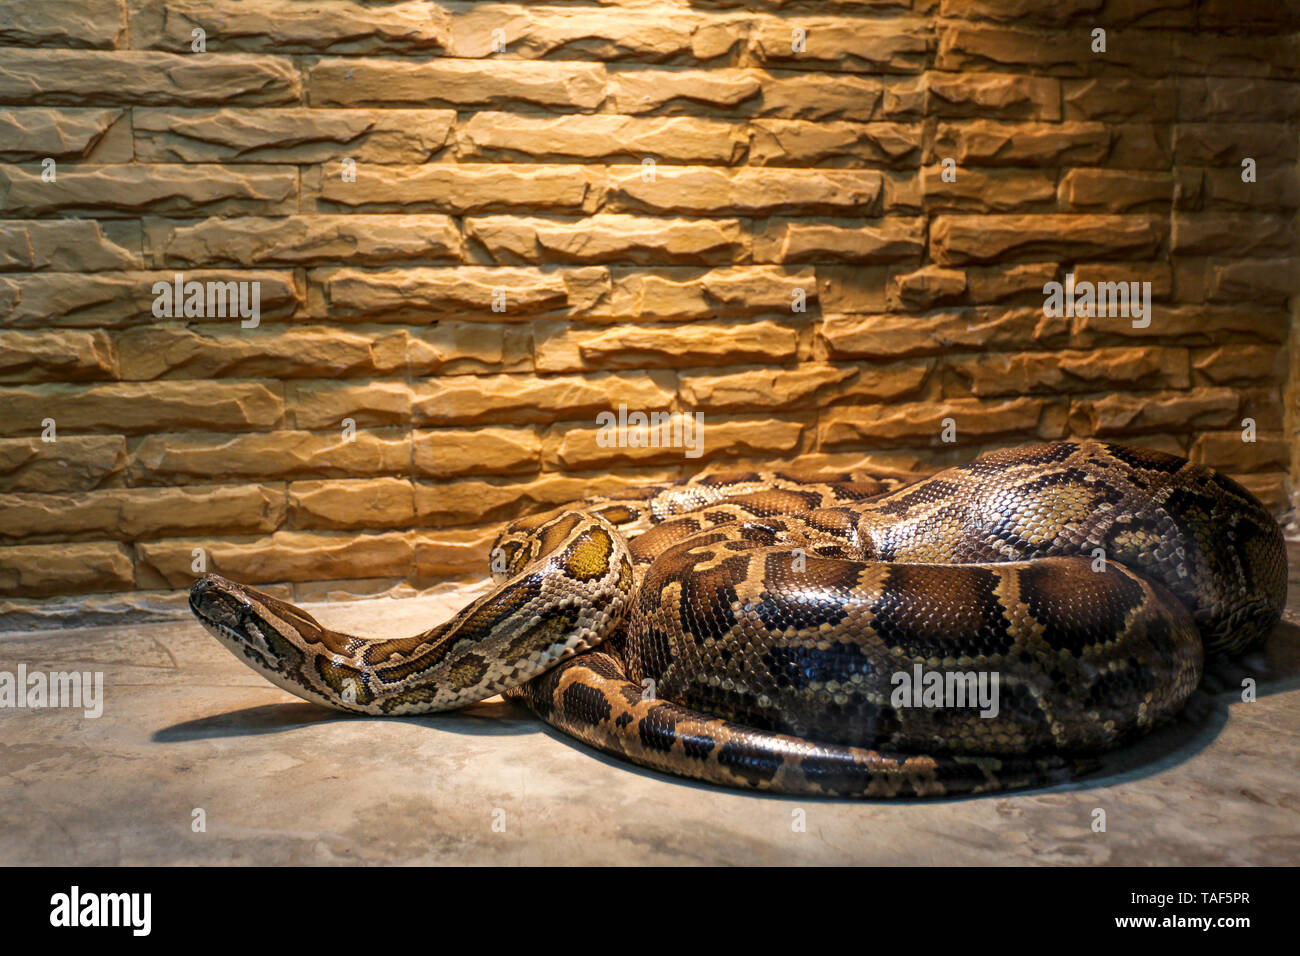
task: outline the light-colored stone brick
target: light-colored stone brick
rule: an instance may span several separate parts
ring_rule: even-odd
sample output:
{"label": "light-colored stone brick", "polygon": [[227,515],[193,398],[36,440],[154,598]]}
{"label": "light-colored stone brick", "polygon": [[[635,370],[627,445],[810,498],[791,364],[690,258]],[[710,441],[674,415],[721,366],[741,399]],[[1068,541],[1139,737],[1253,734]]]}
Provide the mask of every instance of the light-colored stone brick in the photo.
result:
{"label": "light-colored stone brick", "polygon": [[696,117],[641,117],[605,114],[546,117],[494,111],[476,111],[456,125],[455,136],[458,159],[465,162],[510,161],[548,162],[570,160],[615,162],[642,161],[648,158],[672,163],[729,165],[741,161],[749,141],[744,125]]}
{"label": "light-colored stone brick", "polygon": [[469,429],[440,429],[415,431],[412,440],[412,467],[415,475],[442,478],[469,475],[534,473],[540,466],[541,441],[534,428],[489,426]]}
{"label": "light-colored stone brick", "polygon": [[619,326],[596,330],[578,329],[558,324],[537,328],[536,359],[538,371],[572,371],[590,369],[621,369],[675,367],[686,365],[715,366],[763,361],[778,363],[794,357],[799,338],[795,329],[770,321],[759,321],[721,327],[709,322],[698,322],[682,326],[661,326],[653,327]]}
{"label": "light-colored stone brick", "polygon": [[360,163],[419,163],[427,160],[448,145],[456,115],[454,110],[414,109],[386,109],[264,108],[250,109],[213,109],[137,108],[132,111],[136,159],[146,163],[340,163],[344,157]]}
{"label": "light-colored stone brick", "polygon": [[63,382],[112,378],[118,369],[117,357],[107,333],[100,331],[55,330],[46,332],[36,331],[8,332],[0,331],[0,383]]}
{"label": "light-colored stone brick", "polygon": [[374,7],[352,0],[322,0],[309,4],[287,4],[269,0],[134,0],[131,19],[132,47],[184,52],[191,50],[193,30],[204,30],[207,49],[214,52],[251,52],[357,54],[385,52],[435,54],[447,49],[450,14],[439,5],[409,0]]}
{"label": "light-colored stone brick", "polygon": [[21,0],[0,0],[0,43],[7,46],[110,49],[123,46],[127,27],[125,0],[42,0],[38,3]]}
{"label": "light-colored stone brick", "polygon": [[352,441],[345,440],[341,432],[317,433],[304,431],[282,430],[231,435],[195,433],[174,433],[146,436],[135,444],[130,455],[129,474],[135,484],[191,484],[223,481],[380,476],[408,473],[412,447],[404,430],[378,429],[358,429]]}
{"label": "light-colored stone brick", "polygon": [[48,442],[36,437],[28,438],[0,439],[0,492],[46,492],[83,491],[120,484],[127,467],[127,454],[125,438],[115,435],[70,435]]}
{"label": "light-colored stone brick", "polygon": [[[0,274],[0,324],[15,328],[44,328],[50,326],[98,328],[124,328],[157,322],[152,311],[161,294],[153,291],[159,282],[173,287],[179,273],[184,282],[218,283],[240,282],[257,283],[261,321],[269,322],[296,314],[303,300],[291,271],[242,270],[238,271],[189,270],[180,273],[175,271],[137,272]],[[243,320],[236,316],[208,315],[190,318],[186,321],[222,324],[239,329]]]}
{"label": "light-colored stone brick", "polygon": [[366,271],[351,268],[313,270],[312,277],[313,290],[322,298],[316,314],[335,320],[373,319],[383,321],[409,320],[419,324],[427,323],[432,315],[456,318],[479,316],[496,322],[525,321],[539,314],[576,315],[593,310],[609,295],[610,279],[606,269],[594,267],[553,270],[507,267],[413,268]]}
{"label": "light-colored stone brick", "polygon": [[374,577],[405,576],[412,571],[414,548],[408,535],[400,533],[356,534],[341,532],[281,531],[249,541],[214,538],[173,539],[137,544],[139,581],[144,587],[188,588],[198,576],[192,569],[194,548],[202,549],[207,557],[207,570],[236,580],[255,583]]}
{"label": "light-colored stone brick", "polygon": [[632,409],[667,409],[674,399],[676,382],[670,372],[549,376],[543,378],[521,375],[457,375],[425,380],[416,384],[411,419],[416,425],[448,425],[492,422],[512,424],[545,423],[562,419],[593,419],[600,412],[625,404]]}
{"label": "light-colored stone brick", "polygon": [[[123,162],[131,159],[129,124],[124,110],[27,108],[23,109],[0,109],[0,162],[38,162],[48,157],[60,160],[98,162]],[[123,142],[116,150],[109,143],[112,131],[119,128],[124,131]]]}
{"label": "light-colored stone brick", "polygon": [[415,519],[414,496],[411,482],[403,477],[324,481],[297,481],[289,483],[287,508],[289,521],[295,529],[381,529],[410,526]]}
{"label": "light-colored stone brick", "polygon": [[749,236],[736,219],[668,219],[612,213],[561,219],[499,216],[467,217],[463,220],[466,240],[481,245],[494,261],[506,264],[543,263],[588,263],[597,262],[654,264],[727,264],[748,258]]}
{"label": "light-colored stone brick", "polygon": [[124,545],[108,542],[70,542],[65,543],[26,545],[0,545],[0,594],[18,597],[37,597],[54,594],[132,589],[135,583],[131,557]]}
{"label": "light-colored stone brick", "polygon": [[283,420],[285,406],[277,386],[260,383],[174,381],[147,383],[46,384],[29,386],[11,386],[0,389],[0,405],[7,409],[0,430],[8,435],[41,433],[44,420],[51,417],[64,432],[101,431],[144,433],[181,429],[206,429],[219,430],[272,428]]}
{"label": "light-colored stone brick", "polygon": [[396,261],[426,264],[458,262],[462,256],[462,239],[454,219],[441,215],[325,215],[314,216],[211,218],[200,221],[151,220],[146,226],[146,243],[153,266],[302,266],[336,263],[380,265]]}
{"label": "light-colored stone brick", "polygon": [[62,171],[55,182],[44,182],[39,168],[0,166],[0,213],[9,218],[86,215],[133,217],[143,214],[171,215],[228,214],[278,215],[297,211],[298,176],[295,168],[284,166],[225,165],[194,166],[168,165],[123,165],[77,166]]}
{"label": "light-colored stone brick", "polygon": [[98,51],[23,49],[6,48],[4,67],[0,72],[0,103],[48,106],[114,106],[291,105],[300,102],[303,87],[294,64],[287,57],[208,53],[201,57],[148,51]]}
{"label": "light-colored stone brick", "polygon": [[20,538],[71,536],[134,539],[209,532],[228,535],[272,532],[283,522],[286,512],[282,487],[256,484],[238,485],[216,485],[186,488],[117,488],[66,494],[42,494],[24,493],[0,495],[0,536]]}
{"label": "light-colored stone brick", "polygon": [[310,103],[313,107],[412,106],[422,107],[502,109],[516,107],[545,110],[594,112],[604,101],[606,73],[603,64],[547,61],[473,60],[437,59],[415,62],[369,58],[324,58],[306,71]]}
{"label": "light-colored stone brick", "polygon": [[1142,259],[1154,256],[1168,232],[1168,221],[1149,216],[1061,215],[945,216],[933,220],[930,232],[931,255],[940,263],[980,263],[1003,259],[1036,256],[1107,259]]}

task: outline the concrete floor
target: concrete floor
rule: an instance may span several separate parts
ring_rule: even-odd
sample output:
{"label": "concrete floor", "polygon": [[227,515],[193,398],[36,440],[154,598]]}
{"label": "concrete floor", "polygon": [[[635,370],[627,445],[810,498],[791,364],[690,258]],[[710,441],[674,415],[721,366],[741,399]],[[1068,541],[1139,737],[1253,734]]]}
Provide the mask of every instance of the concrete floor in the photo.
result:
{"label": "concrete floor", "polygon": [[[0,669],[104,671],[106,708],[97,720],[69,710],[0,710],[0,864],[800,864],[1294,864],[1300,861],[1300,547],[1293,545],[1289,615],[1261,654],[1209,677],[1181,720],[1110,760],[1099,776],[1050,790],[933,802],[853,802],[760,796],[694,784],[610,760],[546,728],[524,711],[495,698],[458,713],[419,719],[346,718],[297,700],[247,669],[192,622],[27,633],[0,639]],[[441,598],[334,605],[316,610],[325,623],[366,633],[414,632],[451,613],[455,601]],[[1243,704],[1238,690],[1243,673],[1258,679],[1258,701]],[[1106,812],[1106,833],[1091,829],[1097,808]],[[206,816],[206,832],[191,827],[196,808]]]}

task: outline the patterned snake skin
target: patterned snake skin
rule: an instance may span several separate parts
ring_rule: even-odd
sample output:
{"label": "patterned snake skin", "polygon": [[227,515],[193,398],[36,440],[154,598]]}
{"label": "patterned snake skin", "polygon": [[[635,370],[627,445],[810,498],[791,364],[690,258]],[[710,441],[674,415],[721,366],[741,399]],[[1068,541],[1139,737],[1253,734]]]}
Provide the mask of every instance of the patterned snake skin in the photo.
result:
{"label": "patterned snake skin", "polygon": [[[1119,746],[1179,710],[1200,681],[1205,652],[1239,653],[1260,642],[1280,617],[1286,589],[1286,558],[1280,530],[1263,506],[1239,485],[1203,466],[1153,451],[1082,440],[1003,451],[912,483],[852,473],[809,480],[777,473],[716,476],[651,488],[626,499],[596,499],[514,521],[493,550],[506,567],[493,590],[442,625],[408,639],[366,639],[330,631],[290,604],[210,574],[193,585],[190,606],[212,634],[258,672],[301,697],[343,710],[388,715],[447,711],[505,690],[556,729],[643,766],[715,783],[779,792],[863,797],[986,792],[1056,782],[1084,768],[1088,755]],[[902,674],[959,693],[955,698],[898,691]],[[974,706],[977,680],[996,688],[996,708]]]}

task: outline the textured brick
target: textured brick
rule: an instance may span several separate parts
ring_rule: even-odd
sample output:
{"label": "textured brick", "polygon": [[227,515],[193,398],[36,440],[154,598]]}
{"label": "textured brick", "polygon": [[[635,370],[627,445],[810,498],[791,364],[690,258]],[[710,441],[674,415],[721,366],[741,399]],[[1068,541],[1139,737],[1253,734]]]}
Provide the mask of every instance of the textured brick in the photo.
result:
{"label": "textured brick", "polygon": [[948,269],[938,266],[926,266],[912,272],[891,276],[886,302],[891,309],[928,309],[942,304],[955,302],[965,297],[968,287],[967,274],[961,270]]}
{"label": "textured brick", "polygon": [[410,461],[410,443],[404,434],[385,429],[357,430],[353,441],[345,441],[341,433],[318,433],[285,430],[234,435],[183,433],[144,436],[132,449],[129,469],[133,482],[156,484],[189,484],[246,479],[267,480],[294,478],[361,477],[408,472]]}
{"label": "textured brick", "polygon": [[459,375],[427,380],[416,385],[411,418],[418,425],[443,425],[497,422],[517,424],[550,422],[558,419],[593,418],[599,413],[625,403],[631,408],[652,409],[669,407],[674,397],[675,383],[670,373],[650,373],[549,376],[545,378],[513,375],[485,376]]}
{"label": "textured brick", "polygon": [[109,49],[123,46],[127,24],[125,0],[42,0],[38,4],[27,0],[0,0],[0,44],[19,46],[40,46]]}
{"label": "textured brick", "polygon": [[[128,327],[156,321],[152,313],[156,297],[153,289],[158,282],[174,284],[176,271],[146,272],[0,274],[0,324],[17,328],[60,326],[99,328]],[[186,281],[226,283],[236,281],[259,283],[260,319],[267,322],[293,315],[301,306],[301,296],[291,272],[191,270],[181,273]],[[213,315],[189,320],[239,327],[241,319]]]}
{"label": "textured brick", "polygon": [[538,328],[535,360],[539,371],[569,371],[587,369],[614,369],[672,367],[680,365],[721,365],[760,361],[781,362],[795,355],[798,338],[796,330],[767,321],[720,327],[704,321],[682,326],[644,327],[624,326],[595,330],[576,329],[561,325]]}
{"label": "textured brick", "polygon": [[919,320],[912,316],[890,314],[866,316],[828,315],[823,323],[820,334],[830,355],[836,358],[896,358],[915,355],[938,354],[954,349],[1011,348],[1030,343],[1045,346],[1061,344],[1068,334],[1061,324],[1045,319],[1040,309],[995,309],[939,313]]}
{"label": "textured brick", "polygon": [[[1126,68],[1141,74],[1159,75],[1165,70],[1174,50],[1175,42],[1171,34],[1154,31],[1108,31],[1106,54],[1092,54],[1090,29],[1082,28],[1069,31],[1035,31],[1019,26],[1013,27],[953,22],[944,25],[937,32],[936,66],[944,70],[1020,70],[1064,77],[1081,77],[1103,69]],[[1188,72],[1200,72],[1188,62]],[[1190,49],[1187,54],[1189,62],[1194,53]]]}
{"label": "textured brick", "polygon": [[444,530],[430,534],[416,534],[412,536],[415,549],[415,574],[433,579],[483,573],[483,569],[488,566],[491,546],[499,532],[499,527],[493,527],[463,530]]}
{"label": "textured brick", "polygon": [[1042,290],[1045,283],[1061,277],[1056,263],[1031,262],[969,267],[964,270],[967,278],[970,301],[979,304],[1036,302],[1040,308],[1044,297]]}
{"label": "textured brick", "polygon": [[926,75],[927,112],[937,117],[1010,118],[1055,121],[1061,119],[1061,81],[1054,78],[1012,74],[931,72]]}
{"label": "textured brick", "polygon": [[884,94],[880,79],[846,74],[773,74],[762,70],[720,68],[711,70],[614,70],[609,79],[608,103],[615,112],[630,114],[662,113],[719,116],[754,116],[811,120],[840,120],[862,122],[898,116],[877,115]]}
{"label": "textured brick", "polygon": [[506,264],[610,262],[652,264],[724,264],[746,259],[750,240],[739,221],[732,219],[699,220],[689,219],[668,219],[608,213],[579,218],[553,219],[501,216],[467,217],[464,222],[466,240],[479,244],[495,262]]}
{"label": "textured brick", "polygon": [[818,296],[816,277],[811,267],[752,266],[714,269],[702,273],[698,270],[669,270],[626,272],[615,275],[608,306],[597,309],[592,314],[620,318],[636,315],[643,320],[696,319],[702,316],[751,316],[778,313],[790,316],[797,297],[805,297],[808,308],[813,308]]}
{"label": "textured brick", "polygon": [[827,409],[822,413],[818,428],[818,445],[824,449],[854,445],[885,445],[902,443],[940,446],[946,419],[951,419],[958,442],[976,437],[982,440],[1011,435],[1023,436],[1030,435],[1045,439],[1060,438],[1064,433],[1064,408],[1062,403],[1030,398],[1016,398],[990,402],[977,399],[954,399],[941,403],[906,403],[887,405],[857,405]]}
{"label": "textured brick", "polygon": [[1300,142],[1286,128],[1277,124],[1180,122],[1173,130],[1173,150],[1175,162],[1181,165],[1225,165],[1240,168],[1241,159],[1248,156],[1254,158],[1260,165],[1293,163],[1300,152]]}
{"label": "textured brick", "polygon": [[1130,434],[1224,427],[1231,423],[1238,408],[1239,398],[1232,390],[1224,388],[1206,388],[1185,392],[1172,391],[1141,394],[1113,394],[1093,399],[1076,401],[1071,409],[1070,424],[1078,432],[1099,437],[1113,437]]}
{"label": "textured brick", "polygon": [[119,483],[127,465],[126,443],[124,437],[113,435],[65,435],[52,442],[46,442],[39,438],[0,439],[0,492],[37,492],[82,491]]}
{"label": "textured brick", "polygon": [[806,366],[791,370],[763,368],[717,374],[683,374],[681,382],[682,401],[691,408],[709,411],[779,410],[786,407],[801,408],[831,400],[876,401],[912,395],[920,389],[929,371],[929,364],[913,362],[879,367]]}
{"label": "textured brick", "polygon": [[1209,254],[1217,251],[1230,252],[1234,256],[1287,254],[1295,248],[1297,230],[1295,217],[1273,216],[1227,213],[1183,214],[1177,212],[1173,217],[1171,248],[1173,252],[1186,255]]}
{"label": "textured brick", "polygon": [[395,478],[376,478],[327,481],[294,481],[288,485],[288,517],[294,529],[375,529],[408,526],[415,521],[414,494],[410,480]]}
{"label": "textured brick", "polygon": [[500,109],[520,106],[567,111],[593,112],[605,99],[605,67],[599,63],[530,62],[495,59],[487,62],[438,59],[420,62],[403,62],[379,59],[327,58],[306,70],[310,105],[354,107],[382,105],[411,105],[427,108],[432,107]]}
{"label": "textured brick", "polygon": [[948,365],[962,386],[975,396],[1054,394],[1096,391],[1103,388],[1146,389],[1185,388],[1189,385],[1187,350],[1134,348],[1101,349],[1078,352],[1027,352],[950,359]]}
{"label": "textured brick", "polygon": [[86,214],[109,216],[224,214],[237,213],[271,215],[297,211],[298,171],[287,166],[222,166],[145,165],[110,166],[74,167],[61,172],[55,183],[42,182],[40,170],[12,166],[0,167],[0,213],[11,218],[56,214],[64,216]]}
{"label": "textured brick", "polygon": [[1257,433],[1253,441],[1244,441],[1242,431],[1206,432],[1193,441],[1189,456],[1191,460],[1232,473],[1278,470],[1285,470],[1290,464],[1290,446],[1281,435],[1261,435]]}
{"label": "textured brick", "polygon": [[131,19],[132,45],[137,48],[152,48],[181,52],[190,50],[194,28],[205,31],[207,49],[214,52],[347,53],[405,52],[439,53],[448,46],[449,13],[438,6],[412,0],[373,7],[351,0],[330,0],[309,4],[286,4],[271,0],[134,0]]}
{"label": "textured brick", "polygon": [[752,141],[749,158],[750,164],[764,166],[796,166],[841,167],[870,166],[908,167],[914,164],[923,142],[919,125],[888,122],[873,123],[813,122],[802,120],[755,119],[750,126]]}
{"label": "textured brick", "polygon": [[1284,81],[1222,75],[1224,76],[1184,77],[1178,85],[1178,110],[1180,115],[1204,121],[1246,122],[1260,120],[1286,120],[1300,117],[1300,86]]}
{"label": "textured brick", "polygon": [[1191,167],[1178,170],[1178,191],[1175,195],[1181,209],[1222,209],[1236,211],[1266,211],[1280,209],[1293,209],[1300,206],[1300,184],[1293,170],[1285,165],[1280,168],[1267,168],[1261,173],[1257,171],[1257,182],[1247,184],[1241,180],[1241,168],[1198,169]]}
{"label": "textured brick", "polygon": [[[806,70],[815,68],[869,73],[892,72],[919,72],[926,66],[929,43],[925,22],[911,19],[882,19],[873,21],[869,29],[865,29],[860,19],[802,16],[796,21],[772,17],[760,17],[749,31],[749,47],[756,61],[765,66]],[[797,52],[791,34],[795,26],[805,31],[804,40]]]}
{"label": "textured brick", "polygon": [[275,388],[259,383],[178,382],[154,383],[108,383],[84,385],[58,384],[25,387],[13,386],[0,390],[0,400],[7,412],[0,429],[5,434],[40,433],[44,418],[53,418],[59,427],[71,431],[117,431],[132,433],[181,428],[228,429],[273,427],[281,420],[284,412],[283,401]]}
{"label": "textured brick", "polygon": [[143,264],[141,250],[141,230],[137,223],[101,222],[90,220],[0,220],[0,271],[38,272],[88,272],[139,269]]}
{"label": "textured brick", "polygon": [[1154,255],[1164,238],[1167,227],[1163,221],[1151,217],[1094,215],[1064,216],[1026,216],[940,216],[933,221],[930,234],[931,254],[939,263],[988,262],[1000,259],[1047,255],[1109,259],[1147,258]]}
{"label": "textured brick", "polygon": [[457,159],[470,162],[523,160],[548,162],[572,160],[618,162],[641,161],[647,158],[676,163],[729,164],[742,160],[748,139],[743,125],[695,117],[639,117],[605,114],[552,117],[522,115],[492,111],[477,111],[455,126]]}
{"label": "textured brick", "polygon": [[973,120],[957,123],[949,122],[938,124],[932,146],[926,151],[930,162],[950,157],[960,166],[975,165],[1043,165],[1090,164],[1102,161],[1110,151],[1112,133],[1104,123],[1018,123],[983,120]]}
{"label": "textured brick", "polygon": [[[1098,120],[1108,122],[1118,122],[1162,117],[1170,121],[1178,114],[1178,93],[1188,85],[1175,86],[1172,82],[1154,81],[1147,78],[1105,76],[1063,81],[1064,119],[1069,120]],[[1196,115],[1194,111],[1182,115]]]}
{"label": "textured brick", "polygon": [[1275,347],[1258,345],[1223,345],[1213,349],[1196,351],[1192,357],[1192,367],[1205,382],[1216,385],[1279,381],[1284,375],[1284,354]]}
{"label": "textured brick", "polygon": [[1181,307],[1165,307],[1158,310],[1148,328],[1134,329],[1131,324],[1098,317],[1074,317],[1071,336],[1078,345],[1093,345],[1119,338],[1176,340],[1185,345],[1207,345],[1217,341],[1246,341],[1280,343],[1286,339],[1289,317],[1286,311],[1218,305],[1198,305]]}
{"label": "textured brick", "polygon": [[1057,188],[1055,178],[1050,171],[1018,169],[958,169],[952,182],[944,181],[942,166],[930,166],[920,171],[926,211],[969,211],[998,213],[1040,210],[1052,212],[1056,204]]}
{"label": "textured brick", "polygon": [[523,480],[516,478],[483,478],[434,483],[414,482],[415,504],[418,524],[427,527],[462,525],[486,520],[493,523],[494,533],[498,523],[520,515],[546,509],[593,496],[616,495],[637,489],[645,484],[663,482],[674,476],[669,472],[621,471],[617,473],[600,472],[569,474],[551,473]]}
{"label": "textured brick", "polygon": [[24,597],[36,597],[55,594],[100,591],[129,590],[135,585],[131,556],[122,545],[105,542],[73,543],[0,546],[0,594]]}
{"label": "textured brick", "polygon": [[254,583],[409,575],[415,551],[408,536],[400,533],[364,534],[281,531],[250,541],[234,541],[211,538],[172,539],[138,545],[140,579],[142,586],[188,588],[198,576],[192,569],[193,550],[200,547],[207,557],[206,569],[240,581]]}
{"label": "textured brick", "polygon": [[1286,299],[1300,290],[1300,274],[1295,257],[1271,259],[1231,260],[1214,260],[1209,264],[1206,300],[1212,302],[1240,303],[1244,301],[1261,301],[1283,306]]}
{"label": "textured brick", "polygon": [[[369,272],[352,269],[317,270],[311,278],[331,319],[372,318],[386,320],[414,319],[425,322],[431,313],[451,316],[480,315],[499,321],[521,321],[539,314],[575,314],[593,309],[609,290],[609,274],[602,268],[577,268],[560,271],[545,271],[529,268],[499,268],[465,267],[457,269],[415,268]],[[494,302],[502,307],[494,311]]]}
{"label": "textured brick", "polygon": [[1300,35],[1295,32],[1275,32],[1266,30],[1254,35],[1223,35],[1207,33],[1172,36],[1176,70],[1199,77],[1209,73],[1293,79],[1300,77]]}
{"label": "textured brick", "polygon": [[8,48],[0,75],[0,103],[41,105],[146,106],[174,105],[193,106],[216,104],[225,106],[290,105],[300,101],[303,90],[295,67],[287,57],[207,54],[200,57],[147,51],[116,52],[24,49]]}
{"label": "textured brick", "polygon": [[706,61],[738,52],[743,45],[743,19],[725,15],[708,16],[687,10],[676,10],[670,18],[656,10],[544,7],[529,5],[486,3],[459,10],[451,24],[454,54],[463,57],[488,57],[496,54],[498,39],[504,48],[502,57],[613,61],[684,62]]}
{"label": "textured brick", "polygon": [[106,333],[97,330],[85,331],[58,330],[45,332],[0,332],[0,382],[72,381],[111,378],[117,370],[117,360],[112,343]]}
{"label": "textured brick", "polygon": [[807,262],[830,263],[873,263],[917,260],[924,250],[924,223],[918,219],[887,218],[870,225],[859,225],[854,222],[837,221],[821,222],[802,220],[769,219],[754,239],[753,259],[760,263],[792,263]]}
{"label": "textured brick", "polygon": [[440,322],[435,328],[411,332],[407,349],[407,364],[412,374],[426,374],[436,372],[445,374],[480,373],[490,371],[531,369],[531,329],[476,323]]}
{"label": "textured brick", "polygon": [[286,513],[284,492],[279,488],[267,485],[219,485],[188,488],[122,488],[64,494],[0,494],[0,537],[21,538],[71,536],[135,539],[209,532],[221,534],[249,534],[271,532],[283,522]]}
{"label": "textured brick", "polygon": [[[742,106],[744,111],[752,111],[760,100],[764,75],[762,71],[745,69],[681,70],[616,70],[609,75],[608,102],[614,112],[621,114],[638,114],[658,112],[731,112]],[[879,99],[879,85],[875,89],[875,100]]]}
{"label": "textured brick", "polygon": [[615,211],[671,213],[694,215],[768,215],[777,213],[871,215],[878,209],[883,181],[879,173],[871,170],[740,169],[732,172],[711,168],[665,166],[648,182],[640,167],[612,167],[609,172],[610,183],[604,200],[605,208]]}
{"label": "textured brick", "polygon": [[533,428],[495,427],[482,427],[471,429],[442,429],[418,431],[412,437],[412,466],[416,475],[442,478],[465,475],[528,473],[538,470],[541,441]]}
{"label": "textured brick", "polygon": [[[17,109],[0,109],[0,162],[25,162],[40,161],[46,158],[99,162],[122,162],[131,160],[131,138],[123,110],[21,108]],[[114,136],[119,128],[126,135]]]}
{"label": "textured brick", "polygon": [[453,219],[440,215],[326,215],[315,216],[212,218],[199,222],[153,221],[146,226],[146,246],[153,266],[242,265],[314,265],[337,262],[359,265],[406,261],[417,263],[443,263],[460,261],[463,241]]}
{"label": "textured brick", "polygon": [[142,163],[337,163],[346,156],[360,163],[421,163],[448,146],[456,116],[453,110],[413,109],[382,109],[262,108],[250,109],[183,109],[139,108],[132,110],[135,156]]}
{"label": "textured brick", "polygon": [[362,427],[405,424],[411,418],[412,388],[407,383],[392,381],[362,383],[323,381],[286,383],[286,402],[288,414],[296,428],[314,430],[344,426],[350,418],[352,426]]}
{"label": "textured brick", "polygon": [[124,331],[115,338],[122,379],[147,380],[162,378],[259,378],[326,377],[399,373],[405,369],[408,343],[405,331],[387,331],[370,335],[324,327],[304,327],[281,330],[241,330],[238,334],[222,335],[186,327],[144,327]]}
{"label": "textured brick", "polygon": [[547,433],[546,462],[568,468],[620,468],[630,464],[700,462],[722,457],[742,455],[759,455],[770,459],[788,456],[798,449],[805,427],[804,422],[782,418],[731,417],[712,424],[706,414],[703,429],[697,434],[698,444],[691,447],[700,454],[688,460],[686,447],[635,447],[603,446],[598,442],[598,426],[587,424],[553,428]]}
{"label": "textured brick", "polygon": [[1091,212],[1125,213],[1139,211],[1152,211],[1161,207],[1168,208],[1173,197],[1174,181],[1172,174],[1164,172],[1145,172],[1134,170],[1084,169],[1070,169],[1062,178],[1059,188],[1059,196],[1062,208]]}
{"label": "textured brick", "polygon": [[467,164],[437,163],[420,166],[359,165],[355,183],[343,180],[340,170],[313,168],[303,176],[303,206],[305,211],[357,210],[407,212],[486,212],[524,208],[541,208],[560,213],[589,211],[598,194],[597,171],[574,165],[511,166],[499,164]]}

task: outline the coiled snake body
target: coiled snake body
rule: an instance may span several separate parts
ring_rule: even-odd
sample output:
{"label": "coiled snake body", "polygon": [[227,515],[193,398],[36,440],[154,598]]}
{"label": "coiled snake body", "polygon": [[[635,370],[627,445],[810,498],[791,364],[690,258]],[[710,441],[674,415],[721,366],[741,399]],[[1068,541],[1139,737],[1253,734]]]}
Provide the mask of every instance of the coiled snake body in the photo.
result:
{"label": "coiled snake body", "polygon": [[[781,792],[871,797],[985,792],[1059,781],[1076,772],[1079,757],[1118,746],[1178,710],[1200,681],[1205,652],[1240,652],[1259,642],[1279,619],[1287,585],[1281,531],[1261,504],[1236,483],[1206,467],[1153,451],[1079,440],[995,453],[909,484],[857,474],[801,478],[777,473],[717,476],[650,488],[624,499],[596,499],[513,521],[497,540],[497,586],[445,623],[408,639],[368,639],[327,630],[298,608],[211,574],[191,588],[190,606],[212,634],[260,673],[300,697],[343,710],[386,715],[447,711],[504,691],[557,729],[637,764],[710,782]],[[928,686],[960,688],[995,680],[997,707],[980,709],[960,697],[898,695],[903,675],[925,678]]]}

